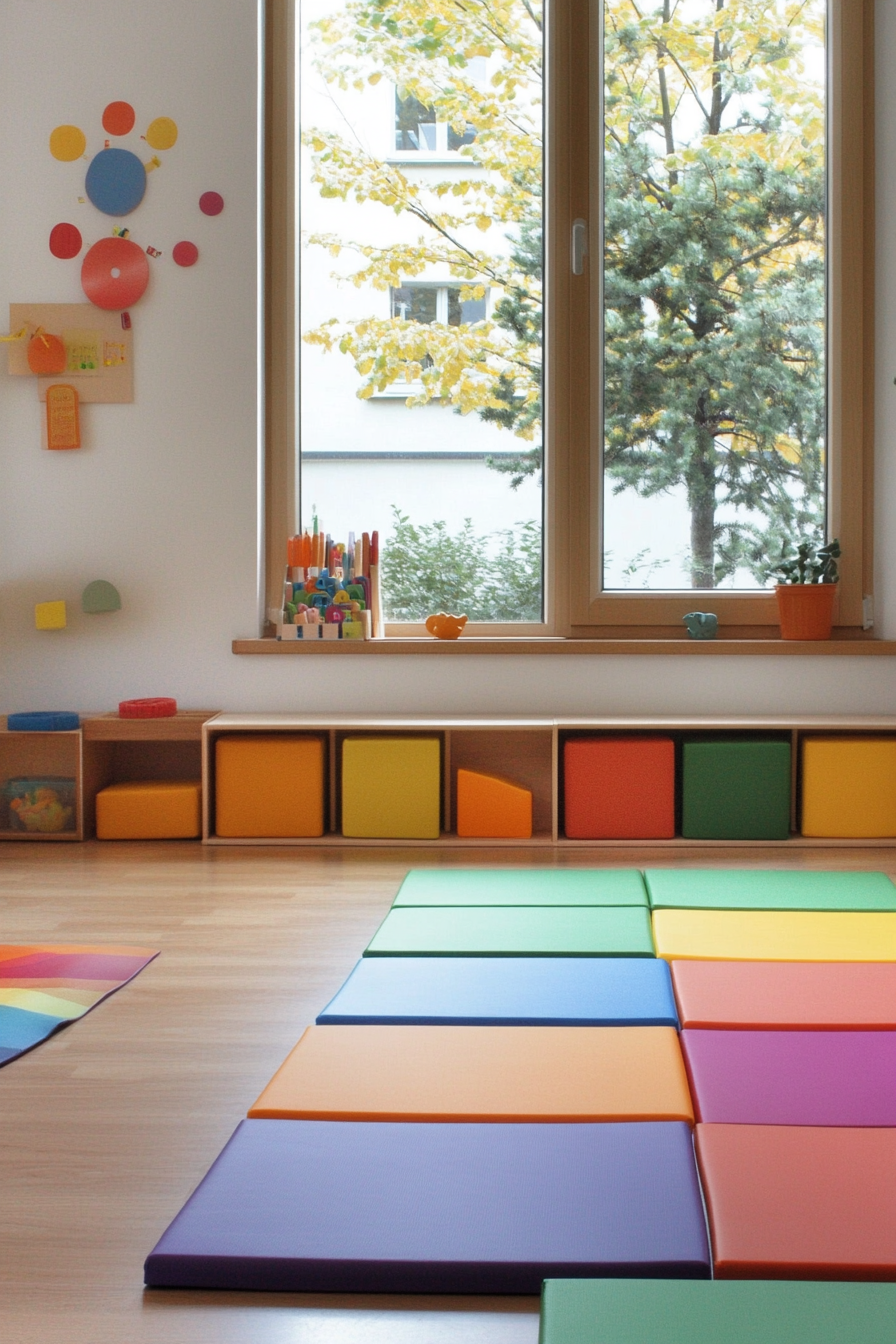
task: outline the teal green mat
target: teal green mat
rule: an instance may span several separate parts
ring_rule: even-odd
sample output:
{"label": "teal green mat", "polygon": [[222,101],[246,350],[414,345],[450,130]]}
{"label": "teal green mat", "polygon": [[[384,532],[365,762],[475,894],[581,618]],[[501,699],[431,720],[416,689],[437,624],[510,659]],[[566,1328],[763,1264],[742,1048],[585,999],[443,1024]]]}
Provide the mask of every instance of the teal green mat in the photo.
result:
{"label": "teal green mat", "polygon": [[544,1283],[539,1344],[893,1344],[896,1334],[896,1284],[786,1281],[711,1281],[646,1279],[548,1280]]}
{"label": "teal green mat", "polygon": [[765,910],[850,911],[896,911],[896,887],[885,874],[874,872],[832,872],[733,870],[647,869],[645,875],[651,908],[750,909]]}
{"label": "teal green mat", "polygon": [[647,907],[529,907],[404,907],[391,910],[366,949],[364,956],[655,956]]}
{"label": "teal green mat", "polygon": [[647,904],[647,895],[642,876],[637,870],[615,869],[494,868],[446,869],[435,868],[409,871],[393,903],[395,907],[426,906],[643,906]]}

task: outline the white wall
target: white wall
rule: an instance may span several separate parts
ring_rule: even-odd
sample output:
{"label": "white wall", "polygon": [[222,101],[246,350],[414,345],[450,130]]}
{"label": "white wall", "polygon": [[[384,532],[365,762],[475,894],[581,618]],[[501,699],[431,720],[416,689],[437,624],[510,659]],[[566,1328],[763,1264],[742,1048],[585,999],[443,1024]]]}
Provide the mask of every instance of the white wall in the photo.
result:
{"label": "white wall", "polygon": [[[79,6],[48,0],[3,0],[0,54],[0,319],[8,301],[80,301],[79,263],[53,260],[46,246],[51,224],[71,217],[89,242],[109,232],[109,222],[87,205],[73,216],[78,168],[51,159],[46,137],[62,121],[82,125],[96,150],[103,107],[113,99],[128,99],[144,122],[168,114],[180,124],[180,141],[150,180],[146,203],[132,216],[134,236],[167,252],[180,237],[200,245],[200,263],[190,271],[156,262],[150,290],[134,311],[136,403],[85,409],[86,448],[68,455],[39,449],[39,407],[32,383],[0,374],[0,710],[61,707],[111,709],[123,697],[172,693],[184,705],[242,709],[325,709],[340,700],[357,710],[453,712],[880,712],[896,709],[896,667],[890,659],[786,658],[367,658],[340,664],[338,682],[351,690],[334,697],[333,663],[327,658],[236,658],[229,650],[233,636],[254,634],[255,610],[255,0],[83,0]],[[896,637],[896,470],[893,435],[896,413],[896,84],[887,78],[896,50],[896,4],[878,3],[879,269],[877,564],[879,630]],[[117,614],[90,618],[78,609],[81,588],[99,576],[119,586],[125,607]],[[33,629],[33,603],[58,598],[69,601],[69,627],[58,634]],[[200,216],[195,201],[208,188],[225,195],[225,212],[216,221]]]}

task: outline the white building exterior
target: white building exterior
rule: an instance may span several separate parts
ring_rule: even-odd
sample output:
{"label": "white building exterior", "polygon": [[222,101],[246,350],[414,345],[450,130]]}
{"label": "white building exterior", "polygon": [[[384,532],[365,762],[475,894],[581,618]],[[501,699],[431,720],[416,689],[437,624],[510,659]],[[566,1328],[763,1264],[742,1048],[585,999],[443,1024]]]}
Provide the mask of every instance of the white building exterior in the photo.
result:
{"label": "white building exterior", "polygon": [[[453,533],[470,517],[478,533],[489,533],[542,517],[541,482],[531,478],[512,491],[507,477],[487,468],[486,457],[519,453],[530,445],[472,413],[463,416],[440,402],[410,408],[404,403],[415,387],[397,384],[365,401],[356,396],[362,381],[349,356],[302,342],[301,355],[302,514],[306,524],[315,505],[323,526],[336,538],[378,527],[382,538],[390,529],[393,505],[419,525],[443,520]],[[324,247],[307,243],[310,235],[325,234],[366,244],[414,243],[426,226],[376,203],[322,197],[312,178],[312,151],[303,146],[301,164],[300,327],[304,333],[333,318],[343,323],[367,317],[412,316],[395,310],[402,297],[344,280],[363,261],[348,249],[335,258]],[[449,149],[447,125],[424,126],[421,151],[396,148],[396,88],[386,78],[360,92],[328,85],[314,67],[313,20],[333,10],[333,0],[312,0],[302,5],[301,126],[336,132],[374,158],[391,162],[423,184],[477,173],[469,158]],[[409,283],[426,292],[441,321],[447,320],[448,270],[433,267]],[[500,224],[486,234],[478,233],[469,242],[500,255],[508,246]],[[486,314],[482,311],[463,315],[467,321]]]}

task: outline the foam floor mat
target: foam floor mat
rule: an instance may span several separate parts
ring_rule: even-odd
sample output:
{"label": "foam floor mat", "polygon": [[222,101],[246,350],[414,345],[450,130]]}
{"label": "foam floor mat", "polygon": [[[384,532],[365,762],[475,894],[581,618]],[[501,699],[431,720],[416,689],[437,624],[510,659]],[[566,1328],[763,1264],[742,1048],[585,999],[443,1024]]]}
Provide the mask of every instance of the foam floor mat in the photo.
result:
{"label": "foam floor mat", "polygon": [[896,1286],[884,1284],[713,1281],[547,1280],[543,1289],[540,1344],[799,1344],[893,1344],[896,1315]]}
{"label": "foam floor mat", "polygon": [[672,962],[671,973],[682,1026],[689,1028],[859,1030],[896,1029],[896,964],[868,962],[755,962],[686,960]]}
{"label": "foam floor mat", "polygon": [[364,956],[436,955],[481,956],[518,955],[589,956],[655,956],[647,907],[526,907],[479,907],[393,907],[365,950]]}
{"label": "foam floor mat", "polygon": [[[340,990],[316,1018],[318,1025],[366,1024],[600,1026],[674,1026],[679,1024],[667,962],[644,957],[523,957],[363,957]],[[896,1006],[896,980],[893,1001]]]}
{"label": "foam floor mat", "polygon": [[395,897],[394,906],[507,906],[596,905],[600,906],[647,905],[647,890],[639,870],[568,868],[570,869],[538,868],[417,869],[409,872]]}
{"label": "foam floor mat", "polygon": [[885,874],[877,872],[798,871],[747,869],[647,869],[644,875],[652,908],[678,908],[837,911],[896,911],[896,886]]}
{"label": "foam floor mat", "polygon": [[861,1127],[896,1127],[896,1031],[740,1031],[689,1029],[682,1032],[681,1040],[697,1116],[703,1123]]}
{"label": "foam floor mat", "polygon": [[145,1262],[147,1286],[280,1291],[538,1293],[544,1277],[614,1276],[709,1277],[709,1253],[689,1125],[675,1122],[635,1124],[412,1124],[245,1120]]}
{"label": "foam floor mat", "polygon": [[575,1027],[354,1025],[336,1029],[314,1026],[306,1032],[248,1113],[253,1118],[425,1121],[585,1122],[693,1120],[693,1110],[677,1033],[673,1027]]}

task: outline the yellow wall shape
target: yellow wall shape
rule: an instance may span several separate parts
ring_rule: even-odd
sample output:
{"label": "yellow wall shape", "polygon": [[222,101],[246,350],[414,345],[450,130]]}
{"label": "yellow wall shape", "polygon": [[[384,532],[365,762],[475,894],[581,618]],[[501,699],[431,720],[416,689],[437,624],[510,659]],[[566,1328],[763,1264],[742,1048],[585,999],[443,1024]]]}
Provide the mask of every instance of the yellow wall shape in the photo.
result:
{"label": "yellow wall shape", "polygon": [[65,601],[53,601],[35,604],[35,628],[41,630],[64,629],[67,624],[67,614]]}

